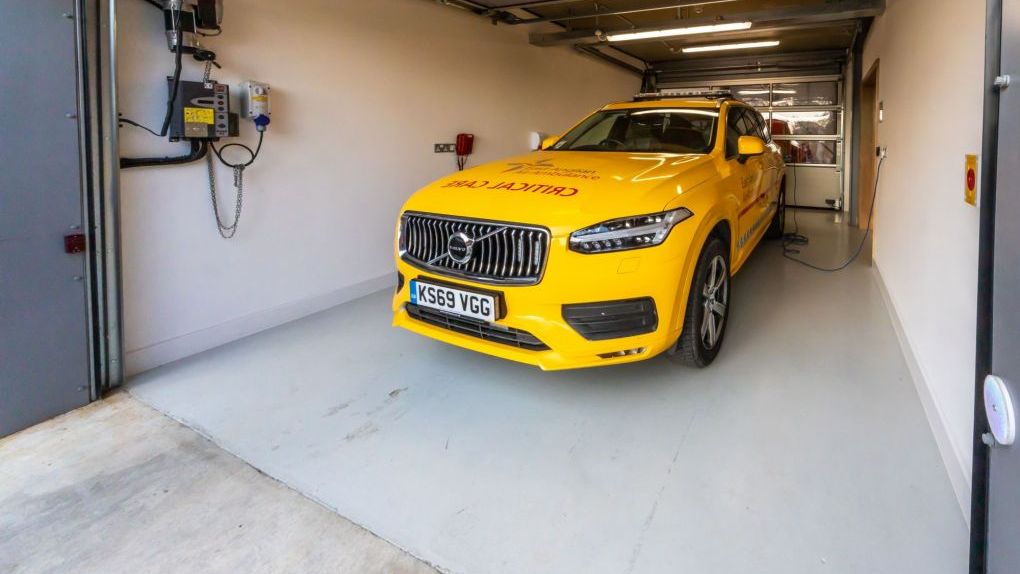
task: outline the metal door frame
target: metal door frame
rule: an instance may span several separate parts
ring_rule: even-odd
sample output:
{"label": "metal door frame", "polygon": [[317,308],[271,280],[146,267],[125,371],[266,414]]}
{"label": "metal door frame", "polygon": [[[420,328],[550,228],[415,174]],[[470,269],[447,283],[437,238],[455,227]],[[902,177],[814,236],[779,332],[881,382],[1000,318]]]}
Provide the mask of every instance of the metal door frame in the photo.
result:
{"label": "metal door frame", "polygon": [[984,97],[980,206],[977,317],[975,371],[974,415],[970,548],[970,574],[986,574],[987,548],[989,467],[989,449],[982,441],[982,435],[989,431],[983,404],[983,380],[990,373],[992,364],[992,335],[995,211],[998,141],[999,93],[993,86],[994,79],[1000,74],[1002,35],[1002,0],[986,0],[986,17]]}
{"label": "metal door frame", "polygon": [[85,274],[88,318],[89,322],[88,343],[90,358],[90,400],[97,400],[109,389],[119,386],[123,381],[123,362],[121,276],[118,135],[116,89],[116,0],[75,0],[73,17],[75,21],[78,95],[78,118],[82,173],[81,184],[83,231],[87,238]]}

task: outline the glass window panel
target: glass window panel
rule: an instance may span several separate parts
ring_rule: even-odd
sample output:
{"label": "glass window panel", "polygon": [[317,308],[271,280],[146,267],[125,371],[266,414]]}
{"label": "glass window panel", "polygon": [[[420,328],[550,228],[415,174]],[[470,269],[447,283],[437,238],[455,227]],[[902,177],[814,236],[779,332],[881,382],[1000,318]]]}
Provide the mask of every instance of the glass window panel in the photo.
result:
{"label": "glass window panel", "polygon": [[769,84],[761,84],[759,85],[733,86],[727,89],[737,98],[745,102],[754,107],[767,107],[769,104]]}
{"label": "glass window panel", "polygon": [[774,136],[789,135],[838,135],[840,116],[839,112],[827,111],[800,111],[796,112],[784,111],[773,111],[770,124],[771,132]]}
{"label": "glass window panel", "polygon": [[786,163],[829,165],[835,165],[837,158],[837,141],[801,141],[795,140],[774,140],[780,148]]}
{"label": "glass window panel", "polygon": [[831,81],[827,82],[783,83],[773,85],[772,100],[772,105],[776,107],[787,106],[836,105],[840,103],[839,99],[838,82]]}

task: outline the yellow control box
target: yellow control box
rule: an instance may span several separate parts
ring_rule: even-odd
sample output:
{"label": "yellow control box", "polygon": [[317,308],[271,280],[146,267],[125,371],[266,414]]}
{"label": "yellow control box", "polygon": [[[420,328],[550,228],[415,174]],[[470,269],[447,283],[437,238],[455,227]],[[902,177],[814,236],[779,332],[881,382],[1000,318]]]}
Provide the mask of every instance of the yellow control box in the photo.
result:
{"label": "yellow control box", "polygon": [[966,203],[975,206],[977,205],[978,169],[978,156],[973,154],[967,154],[965,161],[965,194],[964,198]]}

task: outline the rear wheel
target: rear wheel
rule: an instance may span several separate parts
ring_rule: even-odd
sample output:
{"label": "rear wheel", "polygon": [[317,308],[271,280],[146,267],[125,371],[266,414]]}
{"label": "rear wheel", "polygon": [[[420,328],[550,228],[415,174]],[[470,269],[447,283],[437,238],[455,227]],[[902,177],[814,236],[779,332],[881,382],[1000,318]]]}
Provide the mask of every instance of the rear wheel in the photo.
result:
{"label": "rear wheel", "polygon": [[675,362],[694,367],[704,367],[709,365],[717,356],[724,337],[730,301],[728,254],[728,248],[725,242],[718,238],[711,238],[702,251],[695,272],[688,298],[683,328],[675,348],[670,356]]}
{"label": "rear wheel", "polygon": [[766,232],[766,239],[779,239],[783,237],[785,232],[785,215],[786,211],[785,194],[785,181],[784,181],[777,200],[777,207],[774,215]]}

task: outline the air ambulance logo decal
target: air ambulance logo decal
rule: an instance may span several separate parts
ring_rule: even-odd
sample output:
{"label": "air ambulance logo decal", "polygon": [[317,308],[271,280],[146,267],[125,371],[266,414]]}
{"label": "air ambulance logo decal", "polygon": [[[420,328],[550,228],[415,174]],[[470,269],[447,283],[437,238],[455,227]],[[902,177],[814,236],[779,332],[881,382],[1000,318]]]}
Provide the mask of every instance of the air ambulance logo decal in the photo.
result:
{"label": "air ambulance logo decal", "polygon": [[533,163],[529,162],[511,162],[506,165],[511,166],[502,172],[503,173],[516,172],[529,169],[555,169],[555,167],[549,159],[543,159],[545,160],[540,160]]}
{"label": "air ambulance logo decal", "polygon": [[582,179],[595,181],[601,179],[597,171],[593,169],[577,168],[570,168],[558,167],[554,165],[551,159],[544,159],[533,162],[507,162],[508,168],[501,173],[514,173],[520,175],[530,175],[565,178]]}

